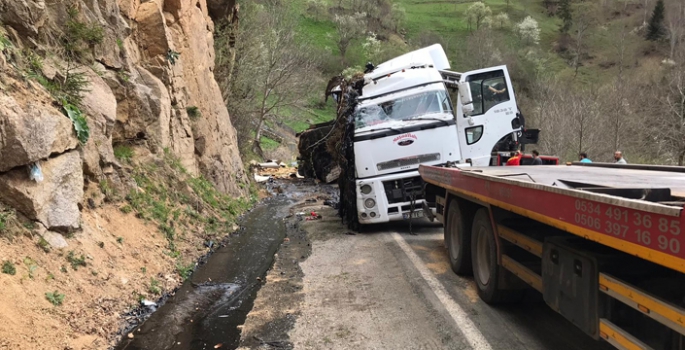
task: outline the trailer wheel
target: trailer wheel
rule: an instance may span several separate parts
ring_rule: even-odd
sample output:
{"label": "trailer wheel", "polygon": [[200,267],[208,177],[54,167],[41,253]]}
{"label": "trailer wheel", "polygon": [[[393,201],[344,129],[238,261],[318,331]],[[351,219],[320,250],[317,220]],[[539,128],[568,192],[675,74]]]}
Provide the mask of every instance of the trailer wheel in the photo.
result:
{"label": "trailer wheel", "polygon": [[467,225],[464,220],[464,216],[457,200],[452,198],[448,208],[447,221],[444,230],[444,238],[448,251],[450,266],[455,273],[461,275],[470,275],[472,271],[471,246],[471,235],[467,229]]}
{"label": "trailer wheel", "polygon": [[488,210],[484,208],[478,210],[475,216],[472,228],[471,248],[473,271],[474,279],[478,289],[478,294],[481,299],[489,304],[518,301],[523,297],[525,290],[515,289],[503,289],[499,287],[500,282],[503,278],[502,274],[508,273],[506,270],[498,266],[497,259],[497,251],[494,233],[492,227]]}

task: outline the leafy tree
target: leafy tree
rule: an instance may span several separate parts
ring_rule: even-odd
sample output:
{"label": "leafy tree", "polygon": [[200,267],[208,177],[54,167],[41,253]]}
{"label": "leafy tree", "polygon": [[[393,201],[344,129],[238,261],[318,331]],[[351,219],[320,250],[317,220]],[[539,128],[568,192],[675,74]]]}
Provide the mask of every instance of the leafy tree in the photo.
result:
{"label": "leafy tree", "polygon": [[560,27],[560,33],[564,34],[568,33],[572,26],[573,22],[571,6],[571,0],[561,0],[559,4],[559,16],[562,20],[562,23]]}
{"label": "leafy tree", "polygon": [[663,23],[665,14],[665,8],[663,0],[658,0],[656,4],[648,25],[647,33],[646,37],[648,40],[655,41],[662,39],[664,36],[665,32]]}
{"label": "leafy tree", "polygon": [[467,17],[469,28],[472,29],[472,25],[475,25],[476,30],[480,29],[481,25],[484,24],[485,19],[491,15],[492,13],[491,9],[482,2],[476,2],[467,9],[465,13]]}
{"label": "leafy tree", "polygon": [[495,27],[499,29],[505,29],[509,27],[510,25],[510,21],[509,16],[505,13],[500,13],[496,15],[492,21],[494,26]]}
{"label": "leafy tree", "polygon": [[540,38],[540,30],[537,21],[530,16],[527,16],[526,18],[516,25],[516,32],[523,43],[530,44],[538,45]]}

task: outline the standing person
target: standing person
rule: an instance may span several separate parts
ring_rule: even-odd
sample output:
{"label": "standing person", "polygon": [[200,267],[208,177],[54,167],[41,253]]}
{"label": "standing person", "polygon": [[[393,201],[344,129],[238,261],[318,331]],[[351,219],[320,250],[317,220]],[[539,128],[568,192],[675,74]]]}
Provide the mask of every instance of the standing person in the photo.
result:
{"label": "standing person", "polygon": [[626,160],[623,158],[622,153],[621,151],[616,151],[614,155],[616,165],[617,164],[627,164]]}
{"label": "standing person", "polygon": [[583,152],[582,151],[579,155],[579,161],[582,163],[592,163],[592,161],[588,158],[587,153]]}
{"label": "standing person", "polygon": [[536,150],[534,150],[532,151],[533,161],[531,165],[543,165],[542,160],[543,159],[539,158],[539,152]]}
{"label": "standing person", "polygon": [[508,166],[518,166],[520,165],[521,153],[520,151],[515,151],[517,152],[512,152],[512,156],[508,159],[505,165]]}

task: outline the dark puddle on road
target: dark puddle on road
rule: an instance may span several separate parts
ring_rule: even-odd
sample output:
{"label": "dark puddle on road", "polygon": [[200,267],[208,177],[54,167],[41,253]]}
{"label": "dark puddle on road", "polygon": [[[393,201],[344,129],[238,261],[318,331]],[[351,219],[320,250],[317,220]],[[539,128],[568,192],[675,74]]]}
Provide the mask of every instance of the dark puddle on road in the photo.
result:
{"label": "dark puddle on road", "polygon": [[288,215],[288,208],[294,201],[294,197],[300,197],[305,194],[295,192],[295,196],[279,196],[268,200],[245,215],[241,223],[242,229],[227,240],[225,245],[210,256],[206,264],[200,266],[172,297],[141,325],[133,330],[133,340],[125,337],[115,349],[120,350],[159,350],[214,349],[217,344],[222,344],[220,349],[236,349],[240,341],[240,331],[237,327],[244,323],[267,271],[272,265],[274,256],[286,234],[286,228],[283,218]]}

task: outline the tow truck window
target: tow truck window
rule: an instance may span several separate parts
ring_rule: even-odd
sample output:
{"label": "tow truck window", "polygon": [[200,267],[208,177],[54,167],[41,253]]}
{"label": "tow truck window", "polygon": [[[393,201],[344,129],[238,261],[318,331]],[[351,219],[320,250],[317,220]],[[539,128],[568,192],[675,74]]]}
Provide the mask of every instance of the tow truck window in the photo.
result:
{"label": "tow truck window", "polygon": [[499,70],[496,71],[478,74],[466,77],[471,89],[474,109],[472,116],[480,115],[486,112],[496,105],[510,100],[510,97],[503,71]]}
{"label": "tow truck window", "polygon": [[448,114],[452,117],[452,109],[448,94],[443,90],[438,91],[429,91],[384,102],[377,105],[370,105],[362,107],[355,113],[355,128],[357,129],[369,126],[383,124],[392,121],[398,121],[416,119],[429,114]]}

